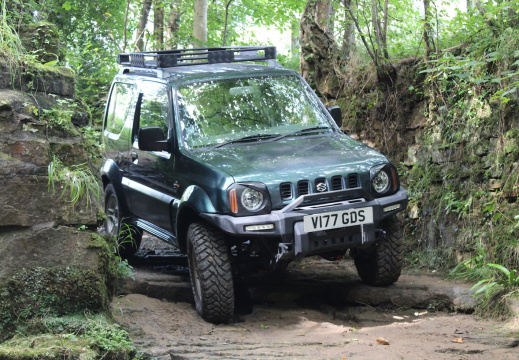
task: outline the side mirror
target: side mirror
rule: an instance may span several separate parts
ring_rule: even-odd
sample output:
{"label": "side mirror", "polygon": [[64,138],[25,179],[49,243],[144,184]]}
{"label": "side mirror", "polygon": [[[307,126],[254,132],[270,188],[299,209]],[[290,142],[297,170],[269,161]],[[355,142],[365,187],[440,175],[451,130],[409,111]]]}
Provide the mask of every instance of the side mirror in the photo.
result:
{"label": "side mirror", "polygon": [[338,106],[332,106],[327,109],[330,114],[339,128],[342,126],[342,112],[340,107]]}
{"label": "side mirror", "polygon": [[151,126],[147,127],[139,128],[138,135],[138,142],[140,150],[149,151],[169,151],[168,144],[167,140],[165,138],[164,133],[161,127],[157,126]]}

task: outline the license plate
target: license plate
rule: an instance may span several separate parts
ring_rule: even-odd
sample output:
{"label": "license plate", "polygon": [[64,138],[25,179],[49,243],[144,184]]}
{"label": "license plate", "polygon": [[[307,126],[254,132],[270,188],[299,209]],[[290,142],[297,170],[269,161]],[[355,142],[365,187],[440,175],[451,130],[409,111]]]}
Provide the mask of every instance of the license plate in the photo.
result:
{"label": "license plate", "polygon": [[324,213],[304,216],[303,220],[304,222],[304,232],[311,232],[332,229],[373,223],[373,209],[369,206],[364,208],[358,208],[334,212]]}

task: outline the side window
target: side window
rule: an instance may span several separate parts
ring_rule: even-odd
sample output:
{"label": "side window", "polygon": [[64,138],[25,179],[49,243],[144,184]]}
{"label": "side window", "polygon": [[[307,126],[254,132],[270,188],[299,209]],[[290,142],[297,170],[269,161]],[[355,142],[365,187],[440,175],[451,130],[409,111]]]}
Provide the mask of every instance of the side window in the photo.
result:
{"label": "side window", "polygon": [[109,103],[109,107],[107,115],[106,126],[106,130],[115,134],[119,134],[122,130],[130,108],[135,91],[135,87],[131,84],[115,83],[114,86]]}
{"label": "side window", "polygon": [[150,82],[143,82],[141,89],[142,97],[140,111],[140,119],[139,128],[153,126],[159,126],[163,130],[165,139],[168,135],[168,126],[170,107],[168,99],[168,86],[161,84]]}

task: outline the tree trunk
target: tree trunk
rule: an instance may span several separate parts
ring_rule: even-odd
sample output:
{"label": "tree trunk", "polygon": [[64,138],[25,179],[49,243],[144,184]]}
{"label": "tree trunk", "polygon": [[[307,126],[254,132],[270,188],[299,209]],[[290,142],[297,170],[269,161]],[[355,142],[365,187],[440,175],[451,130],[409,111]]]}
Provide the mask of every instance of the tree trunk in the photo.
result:
{"label": "tree trunk", "polygon": [[333,36],[333,9],[331,0],[322,0],[316,2],[316,22],[321,25],[321,26],[326,33]]}
{"label": "tree trunk", "polygon": [[166,43],[167,47],[172,49],[177,48],[178,44],[178,38],[175,33],[179,30],[179,25],[181,17],[180,8],[181,0],[173,0],[170,4],[170,9],[167,27],[166,38]]}
{"label": "tree trunk", "polygon": [[356,9],[351,6],[356,6],[356,2],[352,0],[343,0],[342,2],[345,8],[345,17],[346,21],[344,30],[342,46],[341,52],[343,57],[347,59],[351,56],[352,52],[354,49],[356,44],[355,41],[355,25],[348,12],[347,7],[351,8],[354,13]]}
{"label": "tree trunk", "polygon": [[433,50],[435,50],[435,46],[434,41],[430,36],[431,33],[430,16],[429,8],[430,4],[430,0],[425,0],[423,1],[424,5],[424,31],[423,29],[425,48],[426,51],[425,56],[425,60],[428,61],[430,60],[430,55]]}
{"label": "tree trunk", "polygon": [[295,21],[292,21],[291,28],[291,35],[290,54],[293,59],[297,56],[299,41],[299,23]]}
{"label": "tree trunk", "polygon": [[146,26],[148,21],[148,17],[152,3],[152,0],[144,0],[140,18],[139,21],[137,29],[137,40],[135,46],[135,50],[138,51],[144,51],[144,38]]}
{"label": "tree trunk", "polygon": [[301,72],[303,76],[316,90],[320,96],[331,98],[335,98],[340,87],[338,73],[334,70],[339,60],[337,53],[337,47],[332,35],[329,30],[329,19],[323,14],[330,14],[329,10],[328,12],[330,1],[326,0],[309,0],[304,10],[300,24],[301,66]]}
{"label": "tree trunk", "polygon": [[194,47],[201,47],[207,43],[207,20],[208,0],[194,0],[194,16],[193,27]]}
{"label": "tree trunk", "polygon": [[222,46],[226,46],[227,37],[228,23],[229,8],[231,3],[234,0],[228,0],[225,7],[225,20],[223,36]]}
{"label": "tree trunk", "polygon": [[153,35],[154,43],[154,50],[164,50],[164,5],[161,0],[154,0],[154,37]]}
{"label": "tree trunk", "polygon": [[384,7],[383,20],[382,22],[379,15],[378,6],[378,0],[372,0],[372,26],[374,30],[375,40],[377,47],[373,49],[376,57],[381,57],[385,60],[389,60],[389,56],[387,46],[387,40],[386,32],[387,34],[388,16],[388,0],[385,0]]}
{"label": "tree trunk", "polygon": [[127,44],[127,30],[128,16],[131,3],[131,0],[127,0],[127,3],[125,11],[123,35],[123,41],[122,52],[125,52]]}

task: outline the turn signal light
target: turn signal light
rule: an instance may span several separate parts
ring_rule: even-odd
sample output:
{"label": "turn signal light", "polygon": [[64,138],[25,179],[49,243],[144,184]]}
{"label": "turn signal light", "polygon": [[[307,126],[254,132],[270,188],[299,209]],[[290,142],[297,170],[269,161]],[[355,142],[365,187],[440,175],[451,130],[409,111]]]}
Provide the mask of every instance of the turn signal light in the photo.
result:
{"label": "turn signal light", "polygon": [[238,204],[237,200],[236,189],[231,189],[228,193],[229,199],[229,203],[232,213],[237,214],[238,212]]}

